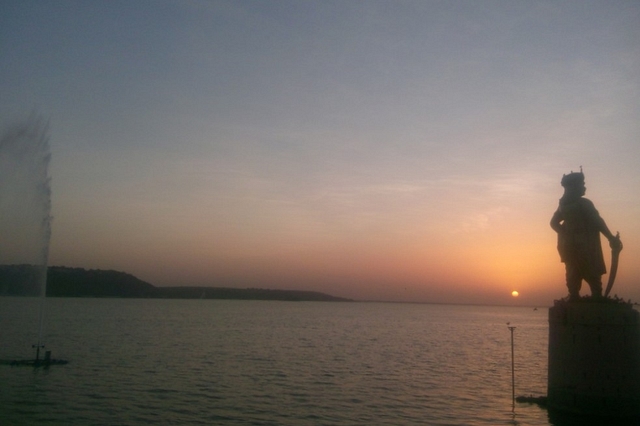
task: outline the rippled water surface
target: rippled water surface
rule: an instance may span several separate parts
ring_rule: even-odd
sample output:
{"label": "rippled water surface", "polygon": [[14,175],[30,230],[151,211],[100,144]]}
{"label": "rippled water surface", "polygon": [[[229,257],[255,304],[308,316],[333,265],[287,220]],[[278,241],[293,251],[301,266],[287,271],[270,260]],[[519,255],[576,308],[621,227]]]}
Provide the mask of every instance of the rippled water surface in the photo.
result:
{"label": "rippled water surface", "polygon": [[[512,425],[550,425],[547,412],[534,405],[518,404],[512,412],[510,333],[505,323],[515,326],[516,395],[546,395],[548,309],[409,304],[190,300],[52,299],[47,300],[45,343],[55,358],[67,359],[71,363],[46,369],[0,366],[0,424],[131,425],[153,424],[324,425]],[[29,298],[0,298],[0,359],[30,358],[37,331],[37,300]]]}

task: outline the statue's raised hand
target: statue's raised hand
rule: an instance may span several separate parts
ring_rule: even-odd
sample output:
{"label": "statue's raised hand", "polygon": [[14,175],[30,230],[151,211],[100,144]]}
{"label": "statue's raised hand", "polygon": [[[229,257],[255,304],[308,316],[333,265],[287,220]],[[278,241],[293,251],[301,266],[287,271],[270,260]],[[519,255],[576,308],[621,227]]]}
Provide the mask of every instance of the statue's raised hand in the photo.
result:
{"label": "statue's raised hand", "polygon": [[619,233],[617,233],[616,236],[609,239],[609,244],[612,250],[614,250],[621,251],[623,247],[620,237]]}

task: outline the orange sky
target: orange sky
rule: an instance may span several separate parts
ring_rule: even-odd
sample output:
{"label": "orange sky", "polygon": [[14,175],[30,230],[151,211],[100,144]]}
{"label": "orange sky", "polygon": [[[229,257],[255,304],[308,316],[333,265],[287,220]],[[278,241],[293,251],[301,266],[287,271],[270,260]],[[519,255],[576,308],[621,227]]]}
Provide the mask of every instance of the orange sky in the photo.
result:
{"label": "orange sky", "polygon": [[409,2],[371,1],[357,2],[267,2],[244,1],[132,3],[126,7],[98,1],[73,9],[57,3],[18,3],[0,16],[3,64],[0,74],[0,113],[5,125],[25,117],[36,107],[51,123],[53,226],[49,264],[126,271],[155,285],[196,285],[308,289],[361,300],[427,302],[550,305],[567,292],[549,221],[561,194],[560,176],[584,166],[588,198],[592,199],[613,231],[620,231],[624,247],[614,293],[640,301],[640,174],[639,169],[640,5],[632,2],[573,3]]}

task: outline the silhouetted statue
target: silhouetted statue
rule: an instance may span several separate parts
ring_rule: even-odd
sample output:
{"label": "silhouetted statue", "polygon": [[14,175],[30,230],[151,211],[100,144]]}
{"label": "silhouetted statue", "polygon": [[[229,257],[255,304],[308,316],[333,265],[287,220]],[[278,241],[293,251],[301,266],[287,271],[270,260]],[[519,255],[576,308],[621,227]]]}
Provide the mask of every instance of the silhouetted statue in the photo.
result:
{"label": "silhouetted statue", "polygon": [[623,247],[619,237],[612,234],[591,201],[583,197],[586,191],[582,170],[562,176],[561,184],[564,188],[564,194],[560,200],[559,205],[551,220],[550,225],[558,234],[558,249],[561,259],[565,263],[566,275],[566,282],[569,292],[570,300],[578,300],[583,279],[587,282],[590,287],[593,298],[602,298],[602,286],[601,277],[606,271],[600,239],[600,232],[608,239],[612,250],[619,252]]}

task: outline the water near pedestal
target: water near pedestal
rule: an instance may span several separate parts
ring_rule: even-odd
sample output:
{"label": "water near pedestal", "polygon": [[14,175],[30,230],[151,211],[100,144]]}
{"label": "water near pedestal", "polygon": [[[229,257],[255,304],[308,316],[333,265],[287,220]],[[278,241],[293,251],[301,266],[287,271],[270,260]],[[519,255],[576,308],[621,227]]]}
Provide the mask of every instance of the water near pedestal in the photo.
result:
{"label": "water near pedestal", "polygon": [[[534,404],[511,405],[511,348],[507,321],[514,326],[516,395],[544,395],[546,391],[546,353],[548,329],[546,309],[377,303],[75,298],[51,298],[47,300],[47,336],[57,355],[70,361],[66,367],[48,369],[0,368],[0,424],[103,425],[274,425],[283,426],[456,425],[479,426],[509,425],[550,426],[547,412]],[[0,312],[8,312],[9,320],[2,332],[11,345],[0,345],[0,358],[11,356],[21,344],[24,315],[34,298],[0,298]]]}

